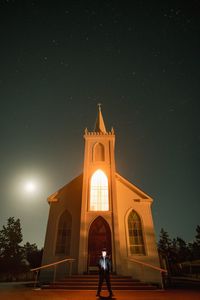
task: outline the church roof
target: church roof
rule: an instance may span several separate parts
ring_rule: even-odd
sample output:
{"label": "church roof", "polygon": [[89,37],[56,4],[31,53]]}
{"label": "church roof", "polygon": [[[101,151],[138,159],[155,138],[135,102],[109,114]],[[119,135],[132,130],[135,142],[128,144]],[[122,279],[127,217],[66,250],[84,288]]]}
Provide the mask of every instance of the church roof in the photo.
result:
{"label": "church roof", "polygon": [[116,171],[115,175],[117,180],[121,182],[123,184],[128,188],[138,195],[138,197],[144,200],[145,201],[153,202],[153,199],[143,191],[133,184],[118,173]]}
{"label": "church roof", "polygon": [[[82,190],[83,180],[83,173],[76,177],[57,191],[48,197],[48,201],[49,203],[53,202],[57,202],[64,197],[65,199],[69,198],[71,202],[74,197],[77,198],[77,194],[81,201]],[[150,196],[145,193],[140,189],[133,184],[118,173],[116,171],[115,176],[116,180],[120,182],[135,193],[135,194],[139,196],[137,197],[144,201],[148,201],[152,202],[153,200]]]}
{"label": "church roof", "polygon": [[107,132],[106,129],[102,114],[101,109],[101,104],[98,104],[98,112],[96,122],[94,131],[96,132],[105,133]]}
{"label": "church roof", "polygon": [[80,175],[76,177],[58,190],[47,198],[47,199],[49,203],[54,202],[58,202],[63,196],[67,196],[68,195],[70,200],[73,201],[73,195],[78,194],[80,194],[80,198],[82,194],[82,189],[83,173],[80,174]]}

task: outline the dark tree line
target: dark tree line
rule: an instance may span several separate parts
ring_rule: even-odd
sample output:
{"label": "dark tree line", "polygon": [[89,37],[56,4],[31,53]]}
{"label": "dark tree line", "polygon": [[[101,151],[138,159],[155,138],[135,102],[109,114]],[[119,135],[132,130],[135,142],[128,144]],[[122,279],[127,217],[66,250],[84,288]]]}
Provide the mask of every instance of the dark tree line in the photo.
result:
{"label": "dark tree line", "polygon": [[41,265],[42,253],[42,249],[40,250],[38,249],[36,244],[31,244],[28,242],[22,246],[21,244],[23,240],[21,225],[19,219],[15,220],[14,216],[7,219],[7,225],[3,227],[0,231],[0,275],[5,274],[7,275],[6,279],[11,279],[17,277],[18,274],[29,271],[32,268],[37,267]]}
{"label": "dark tree line", "polygon": [[169,267],[172,273],[176,272],[176,266],[177,266],[184,262],[192,262],[200,260],[200,226],[198,225],[196,229],[196,234],[193,242],[191,243],[187,243],[180,237],[175,238],[171,239],[168,233],[168,232],[163,229],[161,229],[160,234],[160,238],[158,244],[158,249],[160,253],[166,257],[169,265]]}

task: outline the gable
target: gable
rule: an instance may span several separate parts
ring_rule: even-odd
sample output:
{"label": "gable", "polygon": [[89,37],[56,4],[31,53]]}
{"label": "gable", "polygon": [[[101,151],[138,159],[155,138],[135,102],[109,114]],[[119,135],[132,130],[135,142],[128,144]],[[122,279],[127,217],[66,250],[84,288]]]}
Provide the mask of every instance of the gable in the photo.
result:
{"label": "gable", "polygon": [[53,202],[57,202],[64,197],[71,196],[78,193],[82,194],[82,188],[83,174],[81,174],[68,183],[57,191],[48,197],[47,199],[49,203]]}
{"label": "gable", "polygon": [[152,202],[153,200],[152,198],[140,189],[134,185],[126,179],[117,173],[115,173],[115,177],[117,182],[121,183],[127,191],[128,193],[128,191],[132,193],[132,198],[136,201],[147,201]]}

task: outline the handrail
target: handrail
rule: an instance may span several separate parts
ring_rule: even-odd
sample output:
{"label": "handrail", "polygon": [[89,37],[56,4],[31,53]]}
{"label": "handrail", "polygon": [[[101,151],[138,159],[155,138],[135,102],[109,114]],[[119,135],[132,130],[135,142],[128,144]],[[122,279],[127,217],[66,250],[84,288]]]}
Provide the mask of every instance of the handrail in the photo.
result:
{"label": "handrail", "polygon": [[68,259],[60,260],[60,261],[49,264],[44,265],[40,267],[29,270],[32,271],[37,271],[41,269],[49,268],[49,267],[57,265],[62,263],[66,261],[75,261],[75,259],[70,258],[66,258]]}
{"label": "handrail", "polygon": [[[57,265],[62,263],[65,262],[72,262],[76,260],[77,259],[68,258],[66,259],[65,259],[49,264],[43,265],[43,266],[31,269],[30,271],[36,271],[36,275],[35,279],[34,288],[36,288],[38,277],[39,270],[52,267],[53,265],[54,267],[53,283],[54,281],[55,283],[56,277]],[[70,269],[69,273],[71,277],[72,266],[70,263]]]}
{"label": "handrail", "polygon": [[161,272],[167,273],[167,270],[165,269],[160,268],[150,264],[143,262],[142,262],[138,260],[133,258],[129,258],[130,261],[133,261],[137,263],[151,268]]}

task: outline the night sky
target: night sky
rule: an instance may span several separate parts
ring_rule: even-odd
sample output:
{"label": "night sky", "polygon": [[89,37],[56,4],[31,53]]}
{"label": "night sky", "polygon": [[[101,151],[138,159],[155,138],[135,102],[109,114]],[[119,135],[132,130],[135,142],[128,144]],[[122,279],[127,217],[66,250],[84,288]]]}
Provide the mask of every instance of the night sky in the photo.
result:
{"label": "night sky", "polygon": [[[178,1],[145,1],[139,0],[129,1],[38,1],[0,0],[0,160],[0,227],[5,224],[8,217],[13,216],[21,220],[24,242],[36,243],[39,247],[43,246],[49,207],[46,201],[47,197],[83,171],[84,127],[93,130],[97,112],[97,103],[102,103],[102,111],[107,129],[114,127],[116,135],[116,167],[118,172],[152,197],[154,202],[152,207],[157,238],[162,226],[168,231],[172,238],[179,236],[189,242],[193,240],[196,226],[200,223],[199,174],[200,160],[200,132],[199,115],[200,85],[199,81],[200,59],[200,0]],[[31,192],[24,189],[27,181],[35,182],[35,190]]]}

